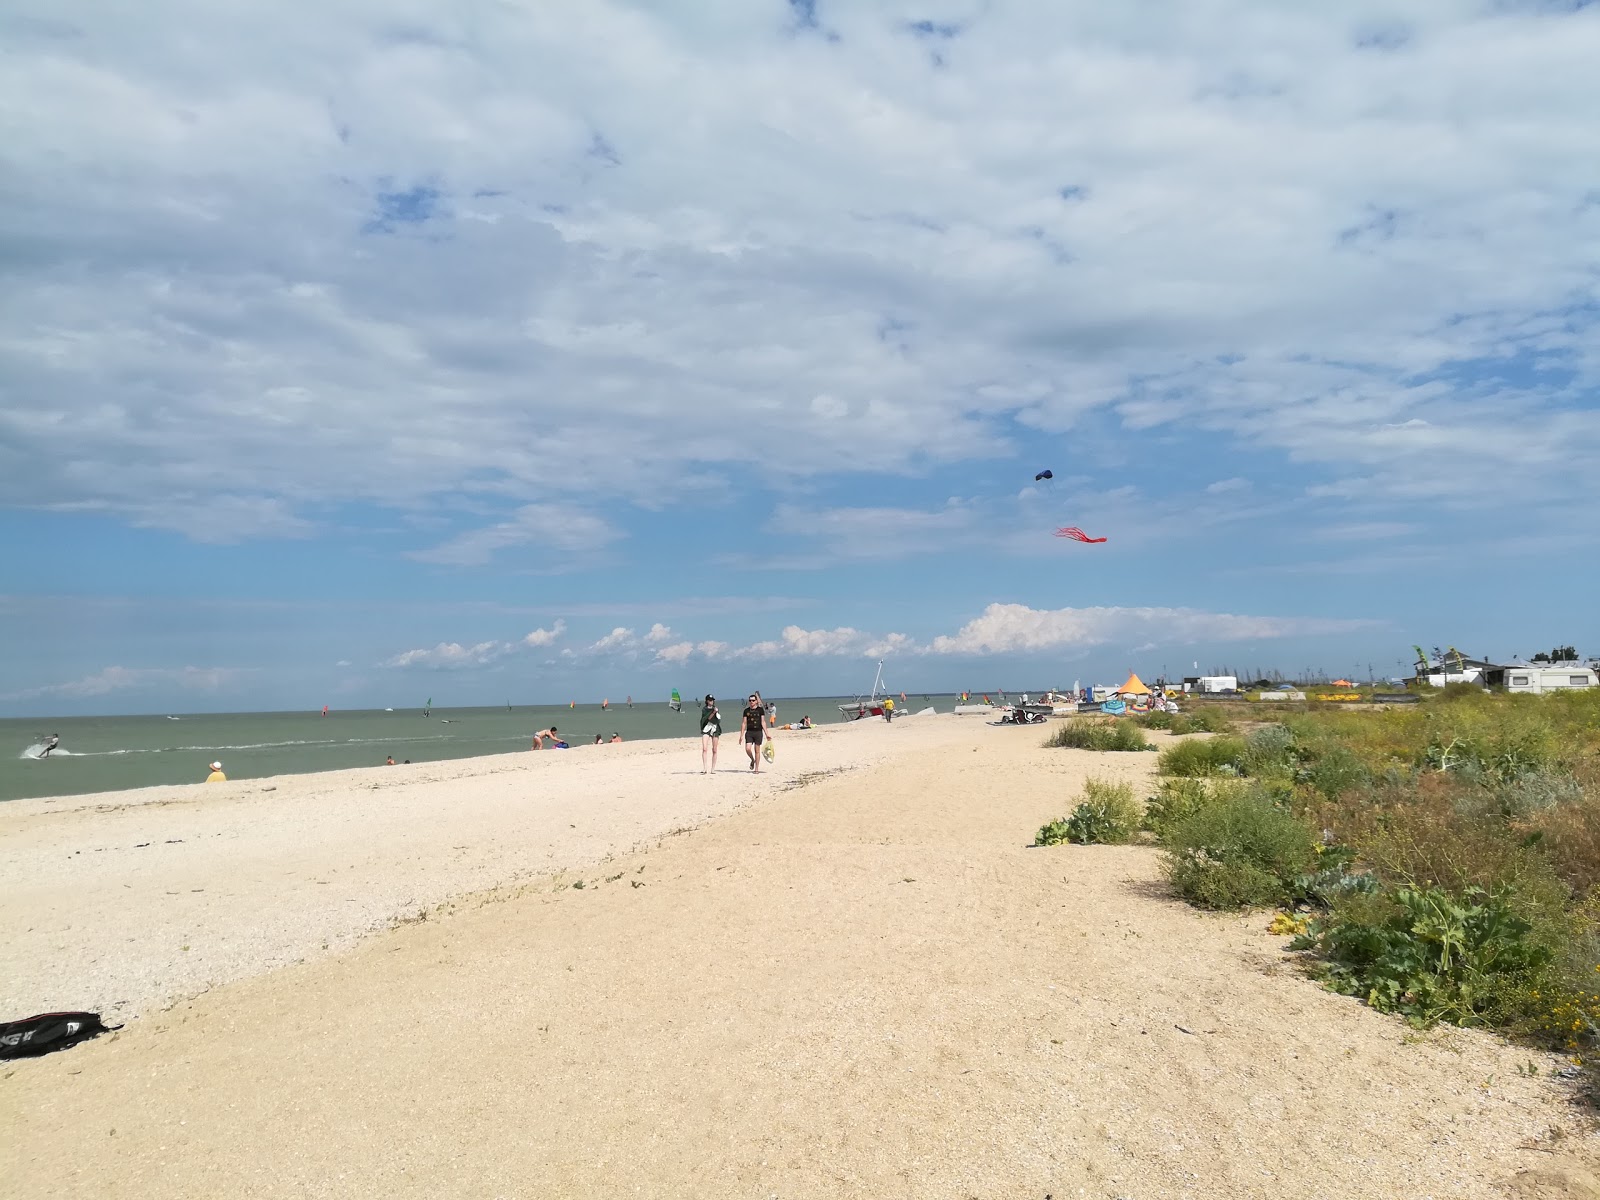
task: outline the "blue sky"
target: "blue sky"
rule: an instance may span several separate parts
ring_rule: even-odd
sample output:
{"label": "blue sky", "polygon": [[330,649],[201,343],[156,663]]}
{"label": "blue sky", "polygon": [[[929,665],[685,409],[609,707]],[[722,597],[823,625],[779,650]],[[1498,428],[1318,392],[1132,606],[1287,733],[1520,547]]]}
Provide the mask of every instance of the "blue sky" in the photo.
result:
{"label": "blue sky", "polygon": [[[0,714],[560,701],[762,687],[772,694],[852,692],[870,683],[876,657],[905,690],[1031,687],[1223,665],[1393,673],[1414,640],[1498,658],[1567,642],[1598,652],[1600,401],[1600,7],[1532,2],[1343,4],[982,2],[459,5],[330,0],[307,22],[265,3],[58,6],[21,0],[0,17],[0,616]],[[1088,547],[1050,536],[1069,523],[1109,541]]]}

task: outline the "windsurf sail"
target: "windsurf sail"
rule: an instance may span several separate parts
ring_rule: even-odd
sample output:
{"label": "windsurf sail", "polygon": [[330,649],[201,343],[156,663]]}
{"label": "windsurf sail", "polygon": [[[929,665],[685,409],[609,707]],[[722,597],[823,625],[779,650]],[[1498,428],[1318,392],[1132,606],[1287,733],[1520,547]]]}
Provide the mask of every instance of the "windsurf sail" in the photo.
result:
{"label": "windsurf sail", "polygon": [[431,715],[431,695],[425,703],[424,710],[424,717]]}
{"label": "windsurf sail", "polygon": [[682,700],[678,690],[675,687],[671,692],[669,703],[669,708],[675,712],[682,712]]}

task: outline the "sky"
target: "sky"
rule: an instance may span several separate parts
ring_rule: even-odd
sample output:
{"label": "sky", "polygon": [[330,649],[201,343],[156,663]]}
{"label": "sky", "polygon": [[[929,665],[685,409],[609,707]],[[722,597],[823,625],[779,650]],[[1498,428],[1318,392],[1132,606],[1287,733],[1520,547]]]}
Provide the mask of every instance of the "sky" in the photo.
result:
{"label": "sky", "polygon": [[[1600,71],[1600,4],[1499,0],[1285,5],[1274,0],[1157,0],[1138,6],[1071,0],[658,0],[653,4],[328,0],[290,20],[280,4],[10,0],[0,23],[0,715],[562,702],[762,689],[772,695],[852,694],[870,687],[878,658],[895,690],[1037,688],[1224,668],[1397,675],[1416,641],[1501,660],[1566,642],[1600,653]],[[1107,541],[1091,546],[1051,536],[1069,524]]]}

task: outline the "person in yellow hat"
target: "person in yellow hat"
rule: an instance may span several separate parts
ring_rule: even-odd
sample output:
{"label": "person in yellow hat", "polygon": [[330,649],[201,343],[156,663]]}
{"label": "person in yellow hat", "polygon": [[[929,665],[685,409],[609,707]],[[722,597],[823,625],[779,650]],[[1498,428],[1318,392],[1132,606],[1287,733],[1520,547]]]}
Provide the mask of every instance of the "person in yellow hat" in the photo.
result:
{"label": "person in yellow hat", "polygon": [[220,761],[213,761],[210,765],[210,773],[206,780],[207,783],[226,782],[227,778],[222,769],[222,765]]}

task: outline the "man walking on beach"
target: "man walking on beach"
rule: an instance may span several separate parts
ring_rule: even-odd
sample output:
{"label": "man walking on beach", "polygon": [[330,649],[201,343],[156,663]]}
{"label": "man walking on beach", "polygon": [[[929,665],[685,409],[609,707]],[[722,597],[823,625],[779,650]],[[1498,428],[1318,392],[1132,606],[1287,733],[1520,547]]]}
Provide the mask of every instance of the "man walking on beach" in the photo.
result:
{"label": "man walking on beach", "polygon": [[742,715],[743,739],[751,771],[760,774],[761,752],[764,735],[765,710],[760,700],[759,694],[750,694],[747,706]]}
{"label": "man walking on beach", "polygon": [[883,712],[886,722],[892,722],[894,710],[894,700],[890,698],[884,701],[883,708]]}

